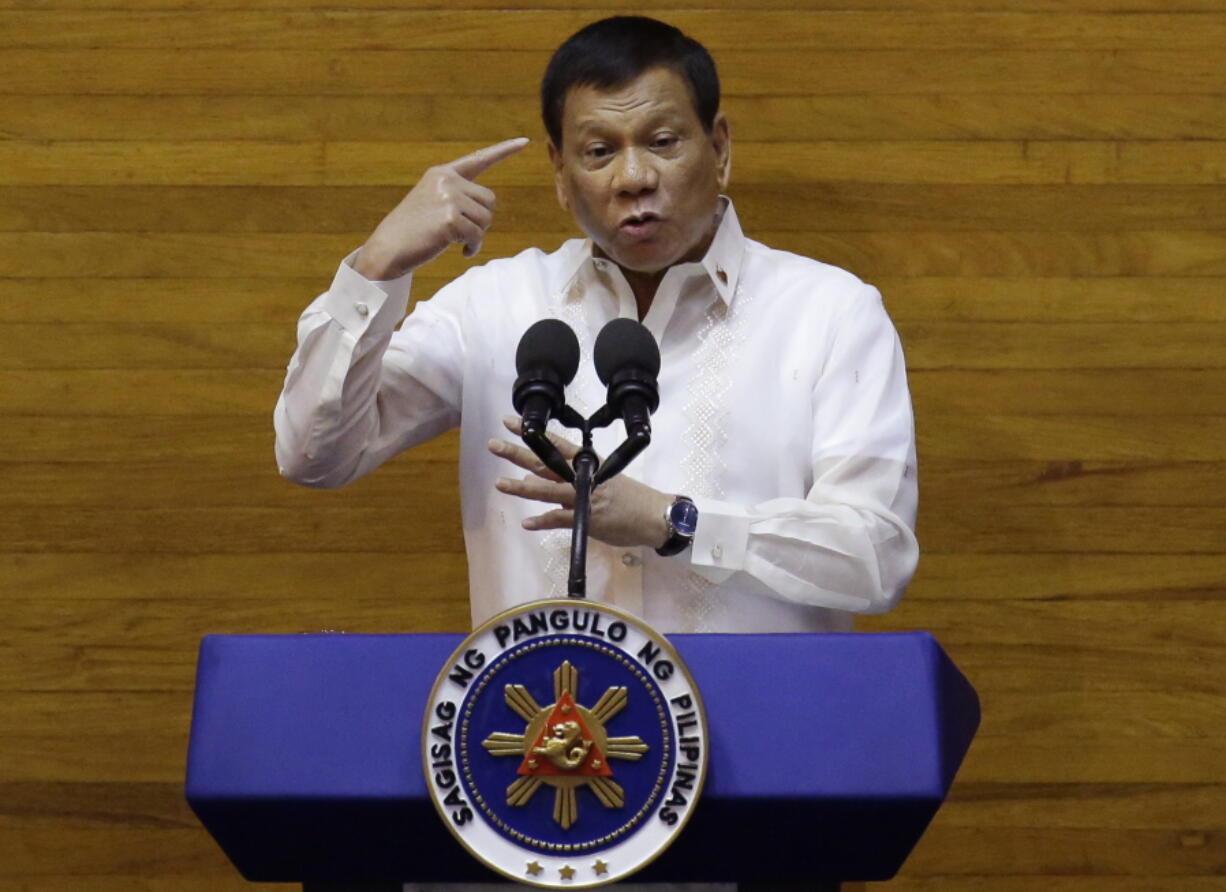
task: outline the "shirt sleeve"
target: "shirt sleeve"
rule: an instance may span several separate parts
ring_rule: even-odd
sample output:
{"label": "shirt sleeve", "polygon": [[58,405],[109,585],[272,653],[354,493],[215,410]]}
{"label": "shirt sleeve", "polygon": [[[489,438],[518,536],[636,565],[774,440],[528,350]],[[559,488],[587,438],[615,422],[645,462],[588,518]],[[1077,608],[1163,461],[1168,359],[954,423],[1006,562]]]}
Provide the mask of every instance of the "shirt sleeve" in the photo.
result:
{"label": "shirt sleeve", "polygon": [[913,418],[900,342],[876,290],[864,285],[867,292],[845,309],[813,392],[812,484],[805,498],[777,498],[749,506],[698,498],[699,522],[690,554],[693,568],[717,583],[738,571],[747,572],[785,600],[861,613],[881,613],[895,606],[913,573],[918,559],[918,545],[913,531],[918,500]]}
{"label": "shirt sleeve", "polygon": [[357,250],[343,260],[328,291],[311,303],[299,319],[296,351],[292,357],[274,413],[277,464],[282,475],[302,485],[326,488],[341,486],[369,472],[396,453],[458,425],[464,349],[460,318],[465,298],[462,284],[453,282],[431,300],[419,304],[405,320],[412,274],[384,282],[368,281],[352,267]]}

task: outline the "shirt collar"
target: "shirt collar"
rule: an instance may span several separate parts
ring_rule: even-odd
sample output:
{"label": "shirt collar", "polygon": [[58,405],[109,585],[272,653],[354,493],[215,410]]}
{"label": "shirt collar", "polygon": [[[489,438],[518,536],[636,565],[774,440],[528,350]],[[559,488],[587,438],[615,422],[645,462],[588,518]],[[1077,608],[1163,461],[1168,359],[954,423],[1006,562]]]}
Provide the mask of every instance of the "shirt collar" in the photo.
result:
{"label": "shirt collar", "polygon": [[[704,257],[696,264],[702,267],[713,286],[718,299],[728,306],[733,302],[742,270],[746,243],[733,203],[729,197],[720,195],[720,220],[714,237]],[[590,238],[582,241],[573,261],[574,266],[564,278],[567,283],[563,290],[564,297],[578,297],[582,292],[570,287],[583,270],[593,270],[595,259]]]}
{"label": "shirt collar", "polygon": [[721,219],[715,235],[701,263],[713,283],[717,293],[726,305],[731,305],[736,292],[742,270],[746,241],[731,199],[721,195]]}

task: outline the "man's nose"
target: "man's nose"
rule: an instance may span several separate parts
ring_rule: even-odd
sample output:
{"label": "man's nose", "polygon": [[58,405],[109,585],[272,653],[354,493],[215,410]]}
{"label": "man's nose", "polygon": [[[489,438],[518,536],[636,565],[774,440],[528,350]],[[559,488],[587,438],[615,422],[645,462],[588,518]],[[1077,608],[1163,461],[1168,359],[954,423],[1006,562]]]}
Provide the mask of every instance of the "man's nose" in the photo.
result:
{"label": "man's nose", "polygon": [[658,185],[658,172],[650,155],[636,148],[629,148],[622,153],[619,164],[615,172],[615,187],[620,193],[637,194],[656,189]]}

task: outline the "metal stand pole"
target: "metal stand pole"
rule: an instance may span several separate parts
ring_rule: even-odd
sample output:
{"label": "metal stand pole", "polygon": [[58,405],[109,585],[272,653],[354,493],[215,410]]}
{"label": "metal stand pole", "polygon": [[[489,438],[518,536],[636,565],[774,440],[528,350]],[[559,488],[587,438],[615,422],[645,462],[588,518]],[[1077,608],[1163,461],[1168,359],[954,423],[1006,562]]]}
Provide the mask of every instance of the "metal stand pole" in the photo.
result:
{"label": "metal stand pole", "polygon": [[586,562],[588,531],[590,516],[590,499],[593,486],[593,478],[598,462],[598,457],[592,447],[590,428],[585,426],[583,433],[583,446],[574,458],[575,480],[574,526],[572,533],[570,571],[568,583],[568,595],[572,598],[586,599]]}

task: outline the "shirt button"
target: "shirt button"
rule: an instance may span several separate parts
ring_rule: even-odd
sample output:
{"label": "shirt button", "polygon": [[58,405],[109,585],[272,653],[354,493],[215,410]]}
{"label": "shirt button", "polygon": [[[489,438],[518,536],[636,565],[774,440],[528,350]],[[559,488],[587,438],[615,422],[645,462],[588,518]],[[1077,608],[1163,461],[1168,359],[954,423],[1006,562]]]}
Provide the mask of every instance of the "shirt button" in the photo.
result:
{"label": "shirt button", "polygon": [[366,317],[369,313],[369,308],[366,302],[355,302],[355,310],[359,316]]}
{"label": "shirt button", "polygon": [[722,283],[726,285],[728,280],[727,274],[725,270],[721,267],[717,267],[716,272],[718,277]]}
{"label": "shirt button", "polygon": [[722,556],[722,547],[718,544],[711,547],[710,552],[712,558],[718,561]]}
{"label": "shirt button", "polygon": [[626,552],[621,556],[621,561],[625,566],[630,567],[637,566],[640,562],[638,556],[630,552]]}

